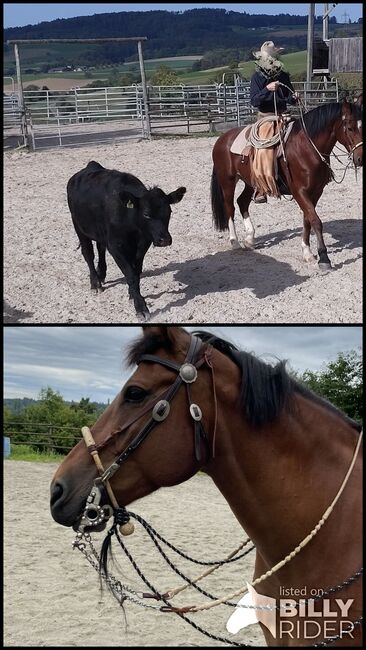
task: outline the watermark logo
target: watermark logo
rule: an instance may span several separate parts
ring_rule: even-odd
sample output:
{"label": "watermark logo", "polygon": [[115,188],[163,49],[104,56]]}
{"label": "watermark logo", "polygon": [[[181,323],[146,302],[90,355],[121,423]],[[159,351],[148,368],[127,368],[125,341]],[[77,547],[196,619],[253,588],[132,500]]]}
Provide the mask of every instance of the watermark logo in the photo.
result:
{"label": "watermark logo", "polygon": [[[266,626],[275,639],[306,639],[313,640],[319,638],[326,640],[338,636],[342,637],[347,635],[353,639],[354,624],[348,618],[353,599],[344,600],[337,598],[332,600],[322,597],[324,591],[317,589],[309,589],[305,587],[300,589],[280,587],[280,598],[277,599],[257,593],[253,587],[247,583],[248,593],[239,601],[235,610],[227,622],[227,629],[230,633],[235,634],[249,625],[259,622]],[[296,596],[290,599],[289,596]]]}

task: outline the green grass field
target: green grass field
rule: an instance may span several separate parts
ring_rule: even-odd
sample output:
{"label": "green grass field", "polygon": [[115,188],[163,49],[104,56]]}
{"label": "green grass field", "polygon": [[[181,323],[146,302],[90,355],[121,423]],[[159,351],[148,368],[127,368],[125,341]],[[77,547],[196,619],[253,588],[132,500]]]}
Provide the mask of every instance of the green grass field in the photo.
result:
{"label": "green grass field", "polygon": [[[203,84],[212,83],[213,76],[217,77],[217,73],[221,71],[221,74],[228,69],[224,67],[222,68],[215,68],[201,71],[189,72],[182,72],[179,76],[180,83],[187,84]],[[281,60],[283,61],[285,68],[291,75],[297,73],[306,72],[306,63],[307,51],[301,51],[281,56]],[[249,61],[247,62],[239,63],[239,69],[243,78],[249,80],[255,70],[255,61]]]}
{"label": "green grass field", "polygon": [[42,452],[36,451],[30,447],[26,445],[17,445],[11,445],[11,453],[7,460],[18,460],[34,462],[57,462],[59,463],[63,460],[64,456],[56,453],[46,452]]}

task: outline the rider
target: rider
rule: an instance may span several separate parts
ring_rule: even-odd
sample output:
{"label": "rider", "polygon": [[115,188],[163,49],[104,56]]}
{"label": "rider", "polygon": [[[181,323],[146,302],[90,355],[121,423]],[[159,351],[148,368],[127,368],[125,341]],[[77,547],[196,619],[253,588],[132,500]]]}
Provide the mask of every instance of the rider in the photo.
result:
{"label": "rider", "polygon": [[[291,83],[289,75],[283,68],[283,63],[278,60],[278,56],[284,48],[280,47],[275,47],[273,41],[266,41],[262,45],[259,51],[252,53],[256,59],[257,69],[251,78],[250,93],[251,104],[258,109],[257,118],[258,120],[269,115],[275,114],[277,108],[277,114],[281,114],[285,112],[287,108],[287,103],[295,104],[299,101],[299,96],[295,91]],[[253,201],[260,203],[267,201],[267,197],[259,193]]]}

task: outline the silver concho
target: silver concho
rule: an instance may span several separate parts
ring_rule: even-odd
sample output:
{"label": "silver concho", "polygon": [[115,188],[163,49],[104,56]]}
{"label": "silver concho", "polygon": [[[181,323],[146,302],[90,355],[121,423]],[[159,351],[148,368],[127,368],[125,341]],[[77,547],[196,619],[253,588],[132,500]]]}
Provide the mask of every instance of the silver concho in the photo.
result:
{"label": "silver concho", "polygon": [[153,408],[152,414],[152,418],[157,421],[163,421],[168,415],[170,411],[170,405],[168,401],[164,400],[161,400],[157,402]]}
{"label": "silver concho", "polygon": [[192,418],[196,421],[200,421],[202,418],[202,412],[200,408],[197,404],[192,403],[190,406],[190,411]]}
{"label": "silver concho", "polygon": [[184,363],[180,368],[179,373],[182,380],[186,383],[193,383],[197,378],[197,371],[196,367],[192,364],[188,363]]}

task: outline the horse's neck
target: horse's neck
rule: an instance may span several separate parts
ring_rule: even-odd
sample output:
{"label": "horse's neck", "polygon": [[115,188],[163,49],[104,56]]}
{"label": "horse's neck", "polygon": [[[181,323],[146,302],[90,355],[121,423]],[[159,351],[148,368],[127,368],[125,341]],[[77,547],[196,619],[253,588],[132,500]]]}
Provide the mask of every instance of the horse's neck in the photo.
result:
{"label": "horse's neck", "polygon": [[327,130],[326,132],[323,131],[311,138],[312,141],[320,152],[325,155],[329,155],[333,149],[337,141],[335,125],[333,125],[332,131]]}
{"label": "horse's neck", "polygon": [[[217,439],[217,454],[209,468],[209,473],[228,502],[237,518],[256,546],[266,570],[284,558],[310,533],[332,501],[340,486],[349,466],[358,435],[342,418],[316,403],[297,395],[294,415],[285,414],[259,432],[250,431],[242,415],[232,415],[219,424]],[[350,526],[355,526],[358,515],[356,501],[357,469],[355,469],[345,492],[345,501],[339,502],[332,517],[327,521],[325,534],[322,530],[311,543],[313,552],[318,539],[323,543],[323,553],[327,553],[328,539],[333,548],[333,554],[345,551]],[[314,556],[305,549],[301,553],[302,570],[308,566],[309,579],[314,565]],[[285,571],[289,579],[296,581],[296,567],[300,566],[294,559]],[[339,531],[339,515],[342,520],[343,530]],[[285,573],[281,572],[281,580],[286,581]],[[332,562],[332,551],[327,559]]]}

